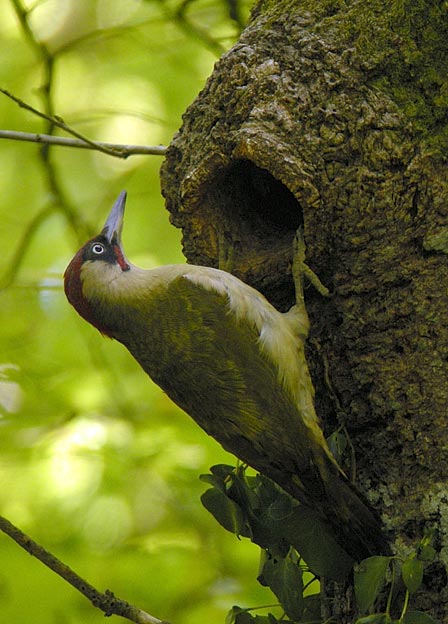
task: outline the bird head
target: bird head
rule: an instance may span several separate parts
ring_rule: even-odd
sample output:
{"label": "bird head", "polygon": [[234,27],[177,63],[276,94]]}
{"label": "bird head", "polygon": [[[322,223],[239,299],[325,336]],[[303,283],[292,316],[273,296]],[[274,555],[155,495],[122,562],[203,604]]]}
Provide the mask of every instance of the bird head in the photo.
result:
{"label": "bird head", "polygon": [[87,242],[72,259],[64,274],[64,289],[68,300],[81,316],[103,333],[108,334],[107,328],[98,315],[95,304],[101,304],[102,300],[106,301],[112,289],[118,285],[124,273],[130,270],[131,266],[126,259],[122,249],[121,236],[127,192],[122,191],[114,204],[101,233]]}

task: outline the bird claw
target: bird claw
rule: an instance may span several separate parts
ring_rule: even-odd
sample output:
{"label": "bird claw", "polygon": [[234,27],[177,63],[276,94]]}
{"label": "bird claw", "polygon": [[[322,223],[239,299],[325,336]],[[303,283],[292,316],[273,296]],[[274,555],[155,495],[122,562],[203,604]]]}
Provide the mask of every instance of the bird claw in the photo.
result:
{"label": "bird claw", "polygon": [[328,297],[330,293],[327,287],[321,282],[319,278],[305,262],[306,248],[303,233],[303,228],[301,225],[297,230],[294,238],[293,247],[293,251],[292,274],[294,282],[296,294],[296,304],[303,304],[304,299],[303,292],[304,288],[303,277],[307,279],[322,296]]}

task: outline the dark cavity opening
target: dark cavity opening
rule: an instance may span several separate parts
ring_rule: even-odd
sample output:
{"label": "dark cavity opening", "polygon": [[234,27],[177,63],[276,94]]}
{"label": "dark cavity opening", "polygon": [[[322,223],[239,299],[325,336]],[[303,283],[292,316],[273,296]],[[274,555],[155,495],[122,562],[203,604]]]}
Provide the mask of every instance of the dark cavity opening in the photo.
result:
{"label": "dark cavity opening", "polygon": [[218,174],[214,190],[222,209],[223,215],[227,225],[237,224],[250,236],[265,239],[274,238],[278,241],[284,237],[291,241],[294,233],[302,222],[302,210],[297,200],[288,188],[268,171],[255,165],[247,160],[236,160],[224,171]]}
{"label": "dark cavity opening", "polygon": [[216,246],[213,251],[216,255],[205,261],[230,271],[262,292],[278,309],[285,310],[289,308],[294,296],[290,270],[294,237],[297,229],[303,222],[303,213],[300,203],[289,189],[266,169],[257,166],[247,159],[237,159],[226,167],[215,171],[212,178],[207,179],[207,191],[200,204],[204,222],[212,224]]}

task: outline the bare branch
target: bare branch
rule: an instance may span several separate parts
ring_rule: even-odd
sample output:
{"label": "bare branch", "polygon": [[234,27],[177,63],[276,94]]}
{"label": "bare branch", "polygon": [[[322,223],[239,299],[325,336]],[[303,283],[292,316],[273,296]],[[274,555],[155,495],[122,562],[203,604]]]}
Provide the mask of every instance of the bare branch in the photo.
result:
{"label": "bare branch", "polygon": [[98,591],[60,560],[43,548],[5,518],[0,515],[0,530],[10,537],[21,547],[65,580],[87,598],[93,606],[100,609],[106,616],[117,615],[137,624],[169,624],[163,621],[116,597],[111,591],[107,590],[103,593]]}
{"label": "bare branch", "polygon": [[91,140],[69,126],[64,121],[60,116],[54,115],[49,115],[38,110],[14,95],[5,89],[0,88],[0,92],[18,104],[19,106],[48,121],[52,126],[61,128],[69,134],[79,139],[86,144],[91,146],[91,148],[105,153],[114,156],[116,155],[114,148],[106,147],[102,144]]}
{"label": "bare branch", "polygon": [[167,148],[161,145],[157,146],[133,145],[117,144],[102,142],[95,142],[91,141],[87,142],[83,139],[72,139],[53,135],[21,132],[20,131],[0,130],[0,139],[8,139],[13,140],[39,143],[84,149],[106,151],[109,155],[120,158],[125,159],[132,155],[165,155]]}

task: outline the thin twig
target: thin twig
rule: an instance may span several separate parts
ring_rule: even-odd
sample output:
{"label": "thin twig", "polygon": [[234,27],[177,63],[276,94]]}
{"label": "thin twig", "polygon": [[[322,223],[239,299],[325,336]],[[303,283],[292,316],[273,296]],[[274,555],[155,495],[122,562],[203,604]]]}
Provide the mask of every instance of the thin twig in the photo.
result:
{"label": "thin twig", "polygon": [[173,9],[169,8],[163,0],[158,0],[162,10],[163,10],[167,18],[177,25],[183,32],[193,39],[198,40],[216,56],[220,57],[227,49],[219,43],[216,39],[209,35],[208,30],[199,27],[191,20],[189,20],[186,14],[192,0],[182,0],[177,7]]}
{"label": "thin twig", "polygon": [[118,615],[137,624],[169,624],[116,597],[108,589],[102,594],[65,564],[29,537],[5,518],[0,515],[0,529],[17,543],[21,547],[65,580],[87,598],[93,606],[100,609],[107,616]]}
{"label": "thin twig", "polygon": [[56,209],[54,205],[49,205],[42,209],[29,223],[19,243],[18,243],[7,269],[0,278],[0,291],[9,287],[14,281],[21,267],[27,251],[33,239],[35,234],[41,225],[54,213]]}
{"label": "thin twig", "polygon": [[5,130],[0,130],[0,139],[8,139],[12,140],[39,143],[84,149],[96,150],[101,149],[101,151],[109,150],[106,152],[112,156],[125,159],[132,155],[163,155],[167,152],[167,147],[162,145],[156,146],[134,145],[117,144],[102,142],[96,142],[90,141],[87,143],[82,139],[74,139],[45,134],[29,133],[17,131]]}
{"label": "thin twig", "polygon": [[173,13],[172,18],[184,32],[191,36],[192,35],[202,41],[205,45],[208,48],[218,56],[221,56],[227,49],[219,43],[216,39],[209,35],[208,30],[198,27],[193,21],[188,19],[187,15],[187,11],[193,0],[183,0]]}
{"label": "thin twig", "polygon": [[[24,7],[19,0],[10,0],[26,39],[34,50],[38,58],[42,61],[43,69],[43,73],[42,82],[40,86],[40,90],[44,97],[43,97],[47,119],[54,114],[51,90],[53,81],[54,57],[49,51],[45,44],[36,37],[29,23],[29,16],[31,11]],[[53,127],[50,122],[49,133]]]}
{"label": "thin twig", "polygon": [[53,115],[49,115],[40,111],[11,93],[5,89],[0,88],[0,92],[18,104],[22,108],[31,112],[47,121],[53,126],[62,129],[73,136],[79,139],[86,144],[91,146],[91,148],[105,153],[109,155],[116,155],[114,148],[106,147],[101,144],[94,141],[83,135],[65,123],[63,119],[59,116]]}
{"label": "thin twig", "polygon": [[[30,10],[26,9],[19,0],[10,0],[19,21],[24,35],[30,46],[34,49],[42,64],[43,76],[39,91],[41,93],[45,112],[41,113],[29,105],[25,107],[47,121],[45,134],[52,134],[55,126],[54,120],[53,89],[55,58],[50,52],[44,43],[37,38],[29,23]],[[83,220],[69,202],[58,179],[55,165],[51,162],[49,144],[43,144],[40,151],[41,161],[46,177],[49,192],[58,211],[62,213],[75,234],[77,240],[81,243],[84,238],[86,228]],[[19,104],[18,98],[7,94]]]}
{"label": "thin twig", "polygon": [[234,21],[238,28],[240,35],[246,24],[242,15],[242,8],[240,4],[239,0],[226,0],[226,3],[228,6],[229,15],[230,19]]}
{"label": "thin twig", "polygon": [[29,42],[36,52],[39,57],[44,60],[49,54],[48,50],[42,42],[38,41],[33,32],[30,26],[28,21],[28,17],[29,11],[23,7],[19,0],[11,0],[11,3],[15,12],[21,27],[25,35]]}

